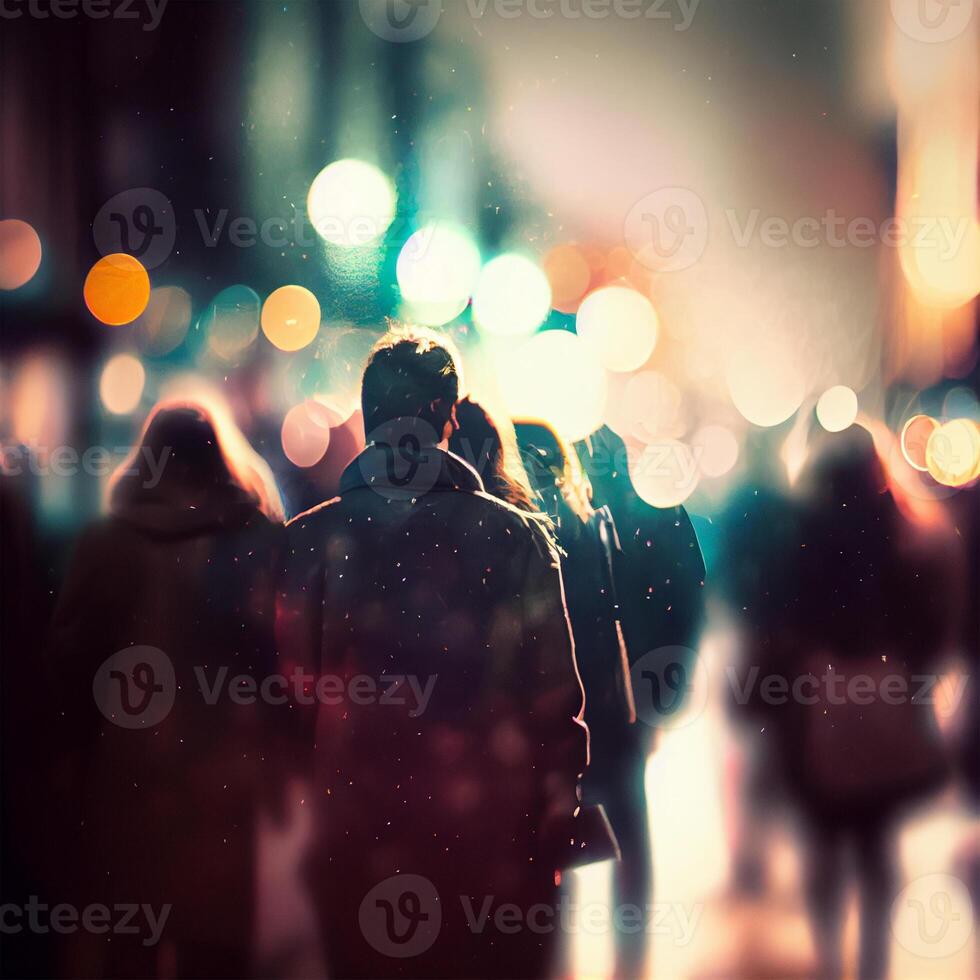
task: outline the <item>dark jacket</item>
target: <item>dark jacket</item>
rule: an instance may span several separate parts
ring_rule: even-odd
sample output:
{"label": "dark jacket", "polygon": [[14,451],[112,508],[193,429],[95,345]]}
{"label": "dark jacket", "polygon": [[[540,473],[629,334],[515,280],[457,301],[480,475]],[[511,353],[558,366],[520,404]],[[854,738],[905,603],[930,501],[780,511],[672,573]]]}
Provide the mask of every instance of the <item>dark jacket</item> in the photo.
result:
{"label": "dark jacket", "polygon": [[[395,487],[385,475],[388,460],[381,448],[370,447],[346,469],[339,497],[295,518],[288,526],[288,552],[279,610],[280,650],[289,673],[298,663],[312,676],[340,677],[330,690],[346,693],[315,705],[314,799],[320,804],[318,888],[338,901],[333,927],[353,909],[352,931],[357,931],[357,906],[369,889],[395,873],[419,873],[434,882],[444,902],[444,939],[460,915],[459,894],[517,900],[552,882],[557,858],[549,827],[573,813],[577,778],[586,765],[587,733],[579,718],[583,700],[566,618],[556,552],[536,520],[485,493],[479,476],[461,458],[428,448],[418,487]],[[405,678],[421,689],[432,685],[425,708]],[[441,967],[418,959],[411,969],[432,972]],[[360,938],[341,934],[333,943],[360,942]],[[457,976],[476,968],[457,963]],[[382,964],[389,973],[399,964],[390,959]],[[358,969],[349,959],[342,969]]]}
{"label": "dark jacket", "polygon": [[[226,692],[236,674],[261,679],[275,670],[273,577],[283,529],[270,523],[241,492],[227,487],[206,506],[184,507],[148,495],[119,508],[81,535],[55,613],[49,655],[55,695],[61,702],[61,784],[80,901],[135,901],[174,905],[163,939],[176,941],[179,971],[184,941],[224,952],[229,973],[245,968],[235,957],[247,954],[254,869],[254,828],[259,796],[275,787],[279,772],[269,733],[285,712],[263,703],[236,705]],[[106,973],[137,975],[152,966],[153,949],[141,949],[142,935],[133,943],[135,959],[121,958],[123,942],[106,945]],[[203,675],[206,690],[222,675],[226,686],[211,705],[200,686]],[[130,715],[123,707],[123,698],[146,713]],[[133,663],[122,650],[142,646]],[[142,689],[157,687],[143,702]]]}

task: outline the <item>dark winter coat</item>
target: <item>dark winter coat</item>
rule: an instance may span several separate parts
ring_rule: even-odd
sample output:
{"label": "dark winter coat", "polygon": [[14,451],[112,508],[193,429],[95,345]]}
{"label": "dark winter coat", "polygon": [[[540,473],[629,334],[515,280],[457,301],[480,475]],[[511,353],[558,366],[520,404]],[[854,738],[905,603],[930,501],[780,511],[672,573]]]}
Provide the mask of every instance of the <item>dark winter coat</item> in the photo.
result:
{"label": "dark winter coat", "polygon": [[[523,903],[550,894],[560,847],[554,829],[574,811],[576,779],[586,765],[587,733],[578,718],[583,702],[565,611],[557,556],[546,533],[535,519],[485,493],[479,476],[462,459],[434,448],[421,451],[426,459],[410,486],[398,486],[382,448],[370,447],[345,470],[339,497],[292,520],[279,616],[281,655],[315,675],[339,676],[344,694],[315,706],[314,799],[319,807],[320,846],[315,882],[333,916],[327,930],[335,968],[350,974],[382,969],[390,976],[405,964],[383,957],[370,966],[371,943],[365,944],[358,908],[368,890],[394,874],[419,874],[433,882],[442,900],[442,933],[431,955],[410,961],[411,972],[465,976],[494,969],[463,941],[461,894],[472,895],[478,911],[485,896]],[[424,705],[415,692],[430,684],[430,696]]]}
{"label": "dark winter coat", "polygon": [[[178,962],[187,943],[222,952],[229,971],[245,967],[238,957],[247,955],[253,889],[255,821],[260,794],[275,792],[280,774],[273,734],[287,710],[262,703],[236,704],[227,692],[235,675],[247,675],[259,682],[275,670],[273,577],[283,529],[269,522],[241,492],[229,487],[214,495],[206,506],[188,507],[147,495],[122,506],[84,533],[77,546],[55,614],[50,652],[54,692],[61,702],[62,783],[81,900],[106,904],[134,901],[174,906],[163,938],[176,942]],[[119,973],[145,969],[140,960],[121,960],[118,936],[100,969]],[[225,681],[214,703],[207,702],[218,679]]]}

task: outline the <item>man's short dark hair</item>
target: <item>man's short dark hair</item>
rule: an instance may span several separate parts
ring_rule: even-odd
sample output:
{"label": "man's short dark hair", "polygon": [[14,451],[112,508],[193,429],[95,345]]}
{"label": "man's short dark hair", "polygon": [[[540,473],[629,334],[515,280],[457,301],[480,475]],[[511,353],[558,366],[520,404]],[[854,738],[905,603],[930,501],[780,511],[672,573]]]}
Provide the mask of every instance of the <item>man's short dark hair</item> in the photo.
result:
{"label": "man's short dark hair", "polygon": [[373,348],[363,375],[361,397],[365,428],[369,440],[374,431],[392,420],[404,418],[419,418],[432,427],[439,440],[459,396],[460,381],[456,361],[447,341],[426,332],[401,332],[387,333]]}

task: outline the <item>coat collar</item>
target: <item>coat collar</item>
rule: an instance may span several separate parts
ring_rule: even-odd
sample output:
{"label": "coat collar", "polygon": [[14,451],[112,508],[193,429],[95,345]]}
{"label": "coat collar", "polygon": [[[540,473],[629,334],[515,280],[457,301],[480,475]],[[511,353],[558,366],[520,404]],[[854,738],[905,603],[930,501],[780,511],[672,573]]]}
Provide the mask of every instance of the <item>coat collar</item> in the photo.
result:
{"label": "coat collar", "polygon": [[421,448],[413,453],[400,449],[372,444],[354,459],[343,472],[340,482],[340,495],[362,488],[369,488],[390,499],[416,499],[431,491],[484,492],[484,485],[477,471],[460,457],[433,446]]}

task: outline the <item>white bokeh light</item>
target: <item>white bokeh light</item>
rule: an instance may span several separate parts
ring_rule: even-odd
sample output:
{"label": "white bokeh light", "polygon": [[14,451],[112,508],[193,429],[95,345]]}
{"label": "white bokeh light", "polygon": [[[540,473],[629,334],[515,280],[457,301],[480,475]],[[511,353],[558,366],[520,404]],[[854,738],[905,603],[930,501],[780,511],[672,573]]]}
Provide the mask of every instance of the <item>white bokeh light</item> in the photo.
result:
{"label": "white bokeh light", "polygon": [[377,241],[382,237],[394,218],[396,207],[396,197],[394,187],[386,175],[372,164],[354,159],[342,159],[330,164],[319,173],[312,183],[307,200],[307,210],[316,232],[326,241],[334,245],[346,248],[365,246]]}
{"label": "white bokeh light", "polygon": [[547,318],[551,304],[550,286],[544,273],[533,261],[520,255],[508,253],[497,257],[486,264],[480,274],[473,300],[473,314],[478,327],[486,333],[498,336],[523,336],[532,333]]}
{"label": "white bokeh light", "polygon": [[407,317],[415,322],[431,326],[443,325],[458,316],[465,308],[473,292],[480,273],[480,253],[471,236],[461,226],[444,222],[433,222],[424,225],[411,235],[402,248],[397,261],[396,274]]}

